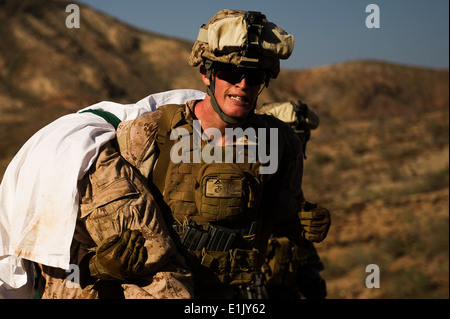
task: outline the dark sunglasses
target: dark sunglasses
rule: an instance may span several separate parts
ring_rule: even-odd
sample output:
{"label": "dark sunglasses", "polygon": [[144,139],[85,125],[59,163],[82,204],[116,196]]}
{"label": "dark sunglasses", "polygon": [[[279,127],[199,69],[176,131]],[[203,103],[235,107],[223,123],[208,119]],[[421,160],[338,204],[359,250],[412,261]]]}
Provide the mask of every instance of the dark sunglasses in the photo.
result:
{"label": "dark sunglasses", "polygon": [[259,69],[253,69],[238,67],[228,66],[224,67],[223,65],[219,67],[215,68],[215,73],[218,78],[227,82],[234,85],[241,82],[244,77],[247,82],[247,84],[251,86],[260,85],[266,82],[267,77],[267,73],[263,70]]}

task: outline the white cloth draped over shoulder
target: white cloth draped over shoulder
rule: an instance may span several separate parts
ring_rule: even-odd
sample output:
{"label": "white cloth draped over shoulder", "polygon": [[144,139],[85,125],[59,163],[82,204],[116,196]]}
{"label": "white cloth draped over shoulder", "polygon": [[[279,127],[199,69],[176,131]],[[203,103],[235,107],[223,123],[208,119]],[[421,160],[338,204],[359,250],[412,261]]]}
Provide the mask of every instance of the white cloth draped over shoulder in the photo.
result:
{"label": "white cloth draped over shoulder", "polygon": [[95,160],[102,145],[115,137],[115,128],[101,117],[91,113],[79,113],[87,109],[98,109],[110,112],[123,121],[134,119],[145,113],[154,111],[159,106],[170,104],[184,104],[186,101],[205,98],[205,93],[194,90],[173,90],[151,95],[134,104],[122,104],[105,101],[90,106],[75,113],[64,116],[47,125],[36,133],[26,142],[7,167],[0,188],[0,298],[26,298],[31,296],[34,273],[32,262],[69,270],[70,248],[79,207],[78,201],[77,184]]}

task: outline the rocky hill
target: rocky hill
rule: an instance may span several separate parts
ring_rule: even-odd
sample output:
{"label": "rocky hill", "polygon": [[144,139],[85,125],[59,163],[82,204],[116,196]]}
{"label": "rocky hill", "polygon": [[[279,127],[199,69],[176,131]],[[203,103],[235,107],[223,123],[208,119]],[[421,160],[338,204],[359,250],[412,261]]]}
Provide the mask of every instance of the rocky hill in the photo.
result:
{"label": "rocky hill", "polygon": [[[333,212],[333,226],[326,241],[317,245],[326,267],[325,272],[330,298],[448,298],[449,182],[449,70],[435,70],[375,61],[350,61],[345,63],[302,70],[283,70],[260,97],[260,104],[301,99],[320,114],[321,122],[308,145],[305,167],[304,190],[309,200],[320,202]],[[0,179],[9,162],[26,140],[40,128],[62,115],[73,112],[90,104],[103,100],[132,103],[151,93],[178,88],[204,89],[196,70],[186,64],[192,43],[134,28],[81,4],[80,29],[67,29],[65,7],[74,1],[4,0],[0,3]],[[370,264],[378,264],[381,273],[380,288],[365,288],[366,267]]]}

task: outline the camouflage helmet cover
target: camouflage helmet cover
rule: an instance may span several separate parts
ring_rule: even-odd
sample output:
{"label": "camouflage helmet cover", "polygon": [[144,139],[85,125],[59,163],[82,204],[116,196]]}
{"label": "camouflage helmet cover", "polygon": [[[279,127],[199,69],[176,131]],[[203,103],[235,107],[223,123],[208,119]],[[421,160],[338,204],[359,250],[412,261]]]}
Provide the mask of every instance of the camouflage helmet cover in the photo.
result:
{"label": "camouflage helmet cover", "polygon": [[189,59],[190,66],[197,66],[208,60],[244,67],[257,68],[265,69],[269,71],[272,78],[276,78],[280,70],[280,66],[279,59],[288,59],[293,50],[294,44],[294,37],[273,23],[267,20],[265,16],[257,12],[227,9],[219,11],[207,24],[203,25],[200,29],[198,37],[192,49]]}

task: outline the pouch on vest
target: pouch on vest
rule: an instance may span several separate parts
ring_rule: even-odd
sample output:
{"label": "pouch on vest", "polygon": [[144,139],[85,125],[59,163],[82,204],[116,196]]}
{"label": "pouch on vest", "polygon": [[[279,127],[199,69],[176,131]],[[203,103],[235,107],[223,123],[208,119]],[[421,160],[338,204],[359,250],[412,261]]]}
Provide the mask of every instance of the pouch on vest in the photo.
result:
{"label": "pouch on vest", "polygon": [[211,221],[235,221],[256,218],[256,213],[261,194],[261,185],[251,170],[242,169],[239,164],[229,163],[211,163],[203,166],[198,173],[195,186],[195,201],[200,215]]}
{"label": "pouch on vest", "polygon": [[196,279],[201,286],[214,286],[219,282],[223,284],[237,285],[238,284],[250,284],[254,279],[254,274],[257,270],[258,250],[252,250],[234,249],[226,252],[212,252],[204,250],[202,251],[191,251],[191,254],[196,257],[196,266],[199,267],[195,273]]}
{"label": "pouch on vest", "polygon": [[269,240],[267,262],[263,268],[265,268],[266,278],[268,285],[279,286],[292,286],[295,281],[296,271],[298,263],[293,258],[293,245],[288,238],[283,237],[281,238],[273,238]]}

